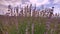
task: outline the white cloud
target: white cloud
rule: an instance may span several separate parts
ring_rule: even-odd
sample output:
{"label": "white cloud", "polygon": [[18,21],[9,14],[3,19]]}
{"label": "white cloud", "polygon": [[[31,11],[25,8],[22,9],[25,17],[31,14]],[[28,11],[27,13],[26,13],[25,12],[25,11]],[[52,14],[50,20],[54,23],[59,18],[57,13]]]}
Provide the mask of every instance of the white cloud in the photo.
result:
{"label": "white cloud", "polygon": [[1,2],[0,0],[0,4],[7,5],[12,4],[10,5],[14,5],[14,6],[19,4],[22,3],[21,0],[2,0]]}
{"label": "white cloud", "polygon": [[60,0],[54,0],[54,3],[59,4],[60,4]]}
{"label": "white cloud", "polygon": [[54,9],[54,13],[60,13],[60,6],[59,8],[57,4]]}
{"label": "white cloud", "polygon": [[46,4],[50,3],[48,1],[50,0],[41,0],[43,1],[35,0],[31,0],[29,1],[33,4],[36,4],[37,6],[45,4]]}
{"label": "white cloud", "polygon": [[[23,0],[21,1],[21,0],[9,0],[9,1],[8,0],[0,0],[0,5],[2,4],[2,5],[5,5],[6,6],[10,4],[14,6],[21,4],[22,2],[24,2]],[[30,3],[32,3],[32,4],[36,4],[36,6],[45,5],[45,4],[49,4],[50,3],[49,0],[30,0]],[[55,6],[55,8],[54,8],[54,13],[58,13],[59,12],[60,13],[59,11],[60,11],[60,6],[59,7]],[[54,3],[56,3],[56,4],[60,4],[60,0],[54,0]],[[4,7],[1,8],[1,5],[0,8],[1,10],[6,11],[6,8],[5,9],[3,9]],[[25,3],[23,6],[26,5]],[[29,4],[29,2],[27,4]],[[25,2],[26,3],[26,2]]]}

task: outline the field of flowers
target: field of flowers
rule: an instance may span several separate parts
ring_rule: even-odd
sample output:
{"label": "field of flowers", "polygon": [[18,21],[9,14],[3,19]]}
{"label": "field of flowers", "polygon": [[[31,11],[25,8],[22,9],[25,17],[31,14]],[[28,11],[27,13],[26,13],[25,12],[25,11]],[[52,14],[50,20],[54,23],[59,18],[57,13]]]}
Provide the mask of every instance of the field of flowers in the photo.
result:
{"label": "field of flowers", "polygon": [[50,18],[38,17],[14,17],[4,16],[0,16],[0,34],[60,34],[60,18],[52,18],[48,19]]}

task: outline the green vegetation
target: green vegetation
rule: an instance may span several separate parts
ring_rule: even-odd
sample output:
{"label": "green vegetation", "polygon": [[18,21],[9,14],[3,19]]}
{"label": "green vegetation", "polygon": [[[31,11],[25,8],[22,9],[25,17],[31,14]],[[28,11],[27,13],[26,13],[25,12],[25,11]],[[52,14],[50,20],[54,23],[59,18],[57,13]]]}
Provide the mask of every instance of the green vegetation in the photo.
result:
{"label": "green vegetation", "polygon": [[[34,34],[43,34],[47,32],[48,34],[52,34],[51,33],[51,30],[54,29],[54,31],[52,31],[53,34],[59,34],[60,24],[58,24],[59,20],[54,18],[52,18],[50,22],[51,22],[50,25],[50,29],[49,30],[45,29],[48,27],[46,27],[46,23],[48,20],[48,18],[38,17],[22,17],[14,18],[10,17],[8,18],[4,19],[6,18],[1,18],[0,21],[0,29],[2,29],[0,32],[2,31],[3,34],[6,34],[4,33],[8,32],[8,34],[26,34],[26,29],[28,29],[28,33],[31,34],[32,34],[32,24],[34,24]],[[17,19],[18,25],[18,30],[17,28],[15,20]],[[56,28],[55,26],[56,24]],[[58,28],[57,29],[57,27],[58,27]]]}

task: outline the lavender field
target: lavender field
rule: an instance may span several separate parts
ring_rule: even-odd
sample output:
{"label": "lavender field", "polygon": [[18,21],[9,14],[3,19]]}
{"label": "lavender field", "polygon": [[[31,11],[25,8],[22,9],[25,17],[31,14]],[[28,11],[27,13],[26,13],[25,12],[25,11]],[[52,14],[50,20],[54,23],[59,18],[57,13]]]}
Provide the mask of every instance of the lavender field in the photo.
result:
{"label": "lavender field", "polygon": [[10,16],[0,16],[0,34],[60,34],[60,18],[49,18],[51,19],[44,17],[22,17],[16,16],[18,17],[13,16],[9,17]]}
{"label": "lavender field", "polygon": [[0,34],[60,34],[60,0],[0,0]]}

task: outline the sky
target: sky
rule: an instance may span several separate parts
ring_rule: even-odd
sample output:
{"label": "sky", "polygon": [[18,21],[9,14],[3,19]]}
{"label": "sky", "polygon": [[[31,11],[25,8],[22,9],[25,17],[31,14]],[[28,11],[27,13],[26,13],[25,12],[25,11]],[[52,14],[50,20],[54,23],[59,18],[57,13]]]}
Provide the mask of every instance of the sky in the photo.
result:
{"label": "sky", "polygon": [[0,0],[0,14],[6,13],[7,11],[7,7],[10,3],[12,6],[16,6],[21,4],[30,3],[34,5],[36,4],[37,8],[38,7],[42,5],[44,5],[46,7],[50,7],[54,6],[55,8],[54,9],[54,13],[60,13],[60,0]]}

